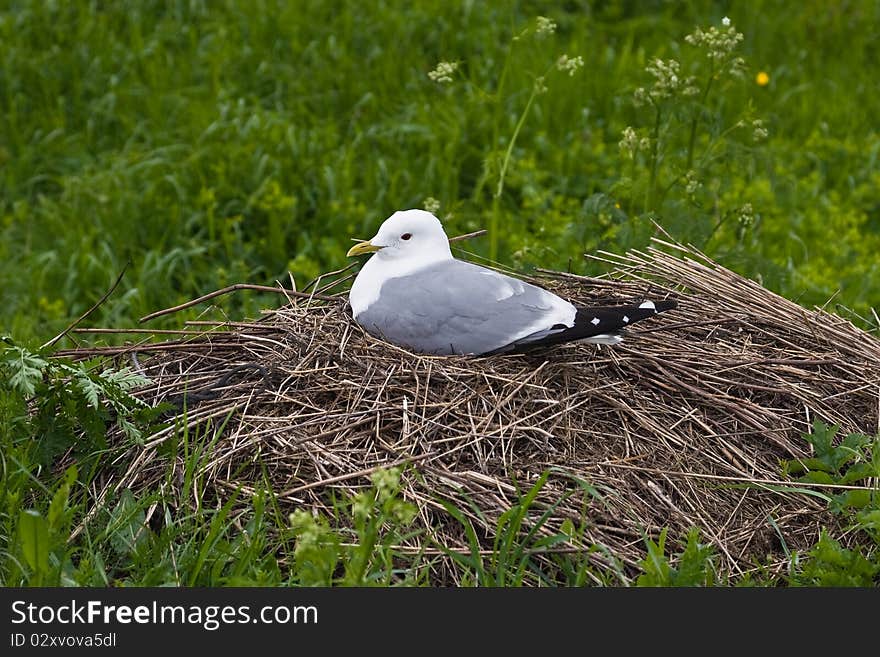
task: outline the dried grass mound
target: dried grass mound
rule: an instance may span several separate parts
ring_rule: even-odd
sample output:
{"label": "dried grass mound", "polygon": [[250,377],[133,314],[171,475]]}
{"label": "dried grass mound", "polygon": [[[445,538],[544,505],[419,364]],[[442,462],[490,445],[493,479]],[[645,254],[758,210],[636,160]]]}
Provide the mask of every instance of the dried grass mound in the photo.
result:
{"label": "dried grass mound", "polygon": [[[668,526],[673,537],[697,525],[721,557],[720,567],[736,576],[763,564],[784,566],[781,532],[789,549],[814,544],[820,527],[837,523],[823,502],[782,481],[780,461],[808,456],[804,438],[814,418],[841,425],[843,432],[877,433],[880,404],[880,341],[835,314],[807,310],[722,267],[695,250],[658,241],[658,247],[608,258],[615,270],[605,279],[546,272],[538,282],[580,304],[677,297],[680,307],[633,328],[620,346],[569,345],[527,355],[481,358],[417,356],[369,337],[351,320],[342,294],[333,300],[296,298],[255,322],[199,326],[171,341],[102,349],[130,366],[132,354],[153,383],[138,394],[152,404],[189,394],[186,422],[192,431],[226,424],[196,477],[199,485],[224,497],[239,489],[250,494],[269,476],[280,502],[294,508],[325,507],[331,490],[353,493],[369,484],[369,475],[378,468],[405,463],[404,496],[418,507],[428,534],[416,540],[467,550],[462,526],[447,515],[437,498],[450,500],[467,513],[490,549],[497,519],[544,470],[553,470],[533,509],[538,514],[585,480],[599,495],[570,495],[554,509],[548,531],[569,518],[586,526],[582,545],[568,545],[567,550],[599,545],[592,558],[606,566],[615,558],[630,575],[644,552],[643,539]],[[171,426],[118,456],[116,473],[107,474],[107,489],[142,488],[167,482],[168,457],[161,447],[177,429]],[[189,505],[186,491],[170,490]],[[437,581],[449,580],[440,564]]]}

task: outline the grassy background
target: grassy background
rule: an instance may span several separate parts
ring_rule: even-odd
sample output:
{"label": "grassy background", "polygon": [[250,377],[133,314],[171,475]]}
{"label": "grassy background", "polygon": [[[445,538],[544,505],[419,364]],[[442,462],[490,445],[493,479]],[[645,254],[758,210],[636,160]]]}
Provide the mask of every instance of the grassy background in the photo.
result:
{"label": "grassy background", "polygon": [[[644,247],[657,221],[678,240],[694,242],[723,263],[808,306],[834,298],[844,314],[869,330],[880,330],[871,309],[880,305],[880,144],[876,62],[880,60],[880,2],[835,2],[516,2],[146,1],[138,3],[23,0],[2,3],[0,28],[0,330],[24,344],[42,344],[103,295],[127,261],[132,263],[115,295],[87,321],[94,326],[132,325],[138,317],[234,282],[269,284],[293,276],[300,287],[320,272],[344,266],[350,236],[369,237],[390,212],[437,198],[450,234],[489,227],[493,235],[467,244],[476,253],[525,270],[535,265],[595,273],[602,269],[582,259],[583,252]],[[229,510],[183,520],[147,545],[118,538],[153,501],[127,500],[105,522],[103,535],[79,537],[75,582],[229,582],[229,555],[241,554],[246,581],[283,582],[285,575],[263,546],[244,545],[225,526]],[[649,161],[623,157],[617,143],[627,125],[650,131],[652,114],[632,105],[633,90],[652,81],[644,69],[655,56],[704,67],[683,38],[697,26],[719,25],[726,15],[746,37],[737,52],[747,61],[744,78],[719,81],[705,107],[669,106],[660,181],[672,191],[653,199],[644,193]],[[64,486],[22,454],[13,469],[9,442],[3,459],[8,541],[25,498],[46,505]],[[700,192],[688,195],[681,186],[681,129],[699,115],[698,149],[720,148],[700,173]],[[251,315],[278,299],[244,292],[217,302],[233,318]],[[768,140],[721,137],[741,117],[763,119]],[[441,60],[459,62],[459,71],[450,85],[436,84],[426,75]],[[571,77],[553,68],[562,53],[583,58],[585,66]],[[542,38],[526,33],[540,14],[557,22],[556,33]],[[535,99],[510,147],[537,76],[545,75],[547,91]],[[161,572],[149,568],[153,552],[180,557]],[[507,149],[511,152],[502,195],[494,194]],[[103,543],[117,563],[95,565]],[[264,523],[272,507],[268,503],[246,522]],[[81,469],[70,490],[88,485],[90,474]],[[754,212],[752,222],[735,219],[747,202]],[[56,518],[63,553],[69,526]],[[757,71],[769,74],[769,85],[756,84]],[[178,315],[152,326],[179,325]],[[16,436],[10,423],[4,441]]]}
{"label": "grassy background", "polygon": [[[0,224],[1,326],[20,339],[46,339],[98,299],[130,258],[132,266],[112,301],[91,320],[96,327],[129,323],[143,314],[236,281],[270,284],[292,272],[301,286],[318,273],[341,265],[351,236],[368,237],[390,212],[437,198],[451,233],[496,225],[497,260],[524,268],[536,264],[585,271],[584,250],[643,247],[652,231],[641,206],[627,203],[618,183],[631,174],[616,145],[624,127],[638,122],[631,91],[646,82],[645,65],[653,57],[682,57],[685,34],[729,15],[746,38],[740,49],[749,67],[744,81],[726,87],[716,113],[733,115],[749,103],[765,121],[771,137],[753,157],[728,156],[714,176],[724,184],[700,209],[683,203],[647,208],[675,237],[702,245],[714,224],[712,204],[752,203],[759,220],[744,236],[730,226],[704,245],[709,253],[803,303],[822,303],[840,288],[837,300],[867,316],[880,299],[880,173],[878,169],[880,101],[873,72],[880,55],[880,4],[873,2],[625,3],[566,3],[562,11],[541,3],[348,3],[316,2],[11,2],[0,16],[0,150],[2,217]],[[492,225],[494,165],[506,148],[535,78],[562,53],[583,56],[586,67],[570,78],[556,73],[530,113],[516,142],[497,221]],[[521,42],[500,85],[511,38],[545,12],[557,21],[556,35]],[[439,60],[461,61],[461,74],[451,86],[435,85],[426,75]],[[241,295],[221,303],[236,317],[273,301]],[[587,201],[601,193],[623,206],[609,219]],[[771,76],[766,88],[753,83],[758,69]],[[470,246],[488,255],[488,239]]]}

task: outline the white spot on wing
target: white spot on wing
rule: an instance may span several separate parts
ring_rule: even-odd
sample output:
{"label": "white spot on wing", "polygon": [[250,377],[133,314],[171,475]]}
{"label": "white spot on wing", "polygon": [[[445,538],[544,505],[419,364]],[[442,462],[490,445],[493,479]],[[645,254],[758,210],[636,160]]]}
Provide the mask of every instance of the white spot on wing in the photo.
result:
{"label": "white spot on wing", "polygon": [[591,321],[591,322],[593,325],[597,325],[600,323],[600,319],[596,317],[594,317]]}
{"label": "white spot on wing", "polygon": [[641,309],[648,309],[655,310],[655,305],[653,301],[648,300],[639,305],[640,310]]}
{"label": "white spot on wing", "polygon": [[623,323],[628,323],[629,321],[629,317],[625,315],[622,318]]}

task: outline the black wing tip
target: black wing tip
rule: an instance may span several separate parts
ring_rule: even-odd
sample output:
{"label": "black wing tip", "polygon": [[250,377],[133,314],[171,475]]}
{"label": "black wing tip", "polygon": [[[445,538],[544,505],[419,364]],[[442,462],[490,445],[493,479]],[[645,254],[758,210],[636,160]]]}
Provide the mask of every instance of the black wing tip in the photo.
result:
{"label": "black wing tip", "polygon": [[663,312],[668,310],[672,310],[678,307],[677,301],[673,299],[668,299],[664,300],[654,301],[655,311],[657,313]]}
{"label": "black wing tip", "polygon": [[[659,313],[677,308],[679,303],[675,299],[645,300],[637,304],[612,306],[578,307],[573,326],[567,327],[561,323],[550,327],[559,331],[532,342],[514,343],[480,355],[484,356],[502,353],[522,353],[571,341],[588,340],[600,336],[618,336],[622,338],[626,335],[626,328],[633,324],[650,318]],[[598,344],[614,344],[601,342]]]}

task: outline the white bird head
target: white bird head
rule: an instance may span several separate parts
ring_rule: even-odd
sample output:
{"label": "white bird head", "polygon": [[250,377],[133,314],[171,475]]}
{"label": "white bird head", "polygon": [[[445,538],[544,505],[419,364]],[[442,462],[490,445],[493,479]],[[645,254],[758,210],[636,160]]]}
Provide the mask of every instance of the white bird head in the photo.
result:
{"label": "white bird head", "polygon": [[439,220],[432,213],[417,209],[411,209],[396,212],[383,222],[375,236],[368,241],[353,246],[347,253],[349,257],[373,252],[381,260],[400,260],[412,258],[419,258],[423,263],[452,257],[447,236]]}

